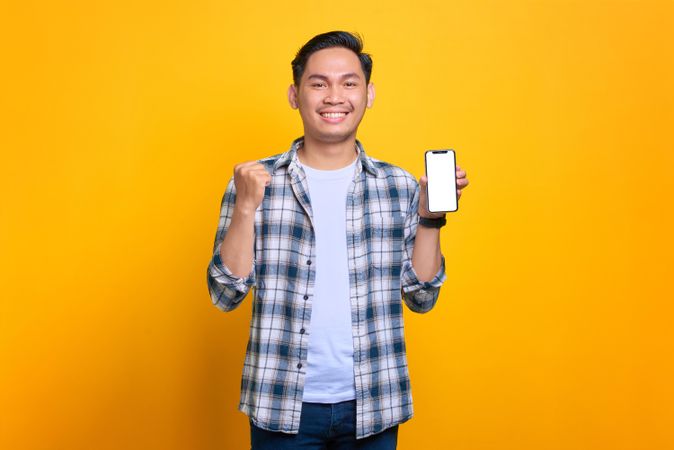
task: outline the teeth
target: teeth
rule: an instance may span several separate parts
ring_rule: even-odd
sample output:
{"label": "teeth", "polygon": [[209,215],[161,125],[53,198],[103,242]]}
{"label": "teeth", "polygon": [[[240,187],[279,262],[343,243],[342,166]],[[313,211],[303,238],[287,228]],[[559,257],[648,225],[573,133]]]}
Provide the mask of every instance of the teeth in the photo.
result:
{"label": "teeth", "polygon": [[322,113],[320,114],[324,117],[331,118],[339,118],[344,116],[347,114],[344,112],[340,112],[338,113]]}

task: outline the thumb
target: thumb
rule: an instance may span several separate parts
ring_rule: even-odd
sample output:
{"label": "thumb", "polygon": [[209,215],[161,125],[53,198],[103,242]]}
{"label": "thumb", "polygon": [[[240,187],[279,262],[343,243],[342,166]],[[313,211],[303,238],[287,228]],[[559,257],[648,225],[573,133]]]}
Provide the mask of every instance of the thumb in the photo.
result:
{"label": "thumb", "polygon": [[421,202],[423,203],[426,201],[427,191],[427,178],[425,175],[420,177],[419,182],[419,197]]}

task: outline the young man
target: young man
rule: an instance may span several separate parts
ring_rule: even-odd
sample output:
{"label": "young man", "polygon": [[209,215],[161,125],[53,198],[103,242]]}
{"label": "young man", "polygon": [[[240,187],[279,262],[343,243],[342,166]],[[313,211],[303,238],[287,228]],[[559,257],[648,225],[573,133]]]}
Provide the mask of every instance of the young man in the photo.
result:
{"label": "young man", "polygon": [[[368,156],[355,136],[361,119],[374,100],[374,87],[370,80],[373,60],[362,51],[362,41],[350,33],[336,31],[317,35],[301,48],[292,63],[294,82],[288,89],[289,104],[300,112],[305,135],[294,140],[288,151],[265,159],[237,164],[224,194],[213,255],[208,268],[208,285],[213,304],[224,312],[236,309],[253,286],[253,309],[249,341],[244,364],[239,409],[250,417],[252,449],[334,448],[395,449],[398,425],[414,415],[404,339],[402,301],[414,312],[424,313],[433,308],[446,275],[439,242],[440,227],[445,224],[444,215],[427,212],[425,176],[418,181],[403,169]],[[465,173],[457,167],[457,194],[468,184]]]}

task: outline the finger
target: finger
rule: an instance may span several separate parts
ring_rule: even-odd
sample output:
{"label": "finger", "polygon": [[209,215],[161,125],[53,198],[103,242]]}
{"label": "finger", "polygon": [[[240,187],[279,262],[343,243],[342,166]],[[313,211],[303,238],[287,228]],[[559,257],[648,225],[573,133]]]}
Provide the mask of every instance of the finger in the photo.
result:
{"label": "finger", "polygon": [[241,173],[241,175],[247,178],[258,179],[270,179],[271,175],[264,169],[248,169]]}
{"label": "finger", "polygon": [[264,181],[266,182],[271,181],[271,177],[268,172],[264,171],[265,172],[259,172],[251,173],[251,176],[255,178],[256,180],[260,181]]}
{"label": "finger", "polygon": [[252,174],[254,175],[258,175],[260,174],[265,175],[270,175],[269,173],[264,166],[260,167],[256,167],[247,169],[247,172]]}
{"label": "finger", "polygon": [[262,166],[259,162],[255,161],[244,161],[246,162],[239,163],[234,166],[235,171],[243,169],[252,167],[258,165]]}
{"label": "finger", "polygon": [[462,178],[466,176],[466,172],[461,170],[457,170],[456,173],[457,178]]}
{"label": "finger", "polygon": [[262,164],[261,165],[259,161],[251,160],[253,161],[245,161],[241,163],[240,164],[240,165],[245,166],[261,166]]}
{"label": "finger", "polygon": [[253,177],[263,178],[270,177],[270,174],[265,170],[255,170],[257,171],[253,171],[249,172],[249,175]]}
{"label": "finger", "polygon": [[257,170],[262,169],[266,170],[266,166],[258,162],[254,161],[251,162],[245,163],[244,162],[243,167],[244,167],[251,170]]}
{"label": "finger", "polygon": [[458,185],[456,186],[461,186],[462,188],[468,185],[469,183],[467,178],[461,178],[463,179],[458,179],[456,184]]}
{"label": "finger", "polygon": [[244,177],[253,176],[260,171],[253,166],[247,165],[244,166],[236,166],[234,170],[234,172],[235,176]]}

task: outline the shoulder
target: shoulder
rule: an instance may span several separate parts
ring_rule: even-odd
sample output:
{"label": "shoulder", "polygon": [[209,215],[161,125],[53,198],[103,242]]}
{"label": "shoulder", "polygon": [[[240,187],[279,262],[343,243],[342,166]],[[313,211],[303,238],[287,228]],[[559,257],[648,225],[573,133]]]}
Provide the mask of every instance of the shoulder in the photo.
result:
{"label": "shoulder", "polygon": [[369,162],[377,171],[376,184],[379,190],[386,192],[386,197],[392,199],[397,199],[400,203],[400,210],[408,213],[411,211],[416,211],[415,202],[418,201],[419,189],[419,183],[415,176],[408,171],[394,164],[374,158],[368,156]]}
{"label": "shoulder", "polygon": [[418,185],[418,179],[408,171],[394,164],[368,156],[372,164],[379,172],[381,176],[391,182],[395,183],[396,185],[403,186],[412,191],[414,191]]}

